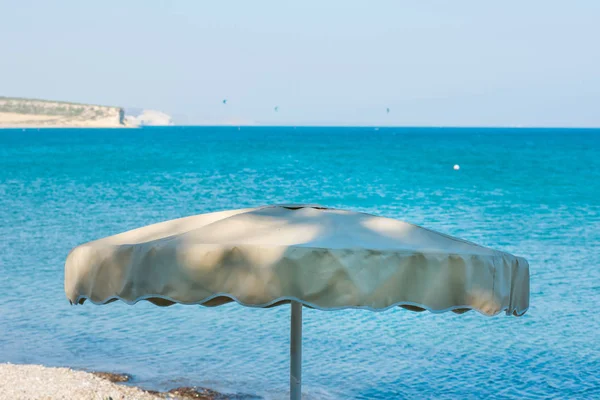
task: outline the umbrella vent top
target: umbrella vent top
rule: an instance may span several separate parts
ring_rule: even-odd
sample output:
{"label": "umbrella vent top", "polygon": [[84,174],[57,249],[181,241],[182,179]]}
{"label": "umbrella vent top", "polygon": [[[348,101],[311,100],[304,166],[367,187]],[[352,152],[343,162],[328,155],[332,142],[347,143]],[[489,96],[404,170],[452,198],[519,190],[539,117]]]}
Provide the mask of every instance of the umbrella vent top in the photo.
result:
{"label": "umbrella vent top", "polygon": [[271,206],[273,207],[279,207],[294,210],[305,208],[311,208],[323,210],[328,209],[332,209],[329,207],[327,207],[315,204],[303,204],[299,203],[297,204],[291,203],[293,204],[279,204]]}

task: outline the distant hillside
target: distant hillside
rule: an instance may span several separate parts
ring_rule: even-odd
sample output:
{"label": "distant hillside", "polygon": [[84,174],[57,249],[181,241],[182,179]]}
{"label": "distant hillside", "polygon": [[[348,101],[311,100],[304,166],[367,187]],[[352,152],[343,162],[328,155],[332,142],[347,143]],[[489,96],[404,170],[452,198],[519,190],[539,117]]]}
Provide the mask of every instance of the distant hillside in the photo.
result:
{"label": "distant hillside", "polygon": [[21,98],[0,97],[0,127],[122,127],[129,126],[126,120],[124,109],[119,107],[105,106],[56,101]]}

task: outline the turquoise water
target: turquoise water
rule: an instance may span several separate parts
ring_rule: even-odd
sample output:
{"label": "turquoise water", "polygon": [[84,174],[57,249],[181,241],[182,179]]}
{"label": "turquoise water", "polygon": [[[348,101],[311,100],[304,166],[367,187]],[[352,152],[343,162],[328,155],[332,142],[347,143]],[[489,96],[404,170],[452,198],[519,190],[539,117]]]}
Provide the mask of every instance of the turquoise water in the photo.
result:
{"label": "turquoise water", "polygon": [[473,312],[462,315],[415,313],[400,309],[383,312],[304,310],[304,391],[308,399],[537,398],[600,398],[600,130],[447,129],[273,128],[170,128],[133,130],[0,130],[0,362],[35,363],[131,373],[137,384],[151,388],[197,385],[273,399],[285,398],[288,382],[289,306],[266,310],[248,309],[232,304],[213,309],[179,305],[161,309],[148,303],[70,306],[63,292],[63,264],[69,250],[80,243],[147,224],[193,214],[272,203],[306,202],[365,211],[395,217],[526,257],[531,265],[531,308],[524,317],[486,317]]}

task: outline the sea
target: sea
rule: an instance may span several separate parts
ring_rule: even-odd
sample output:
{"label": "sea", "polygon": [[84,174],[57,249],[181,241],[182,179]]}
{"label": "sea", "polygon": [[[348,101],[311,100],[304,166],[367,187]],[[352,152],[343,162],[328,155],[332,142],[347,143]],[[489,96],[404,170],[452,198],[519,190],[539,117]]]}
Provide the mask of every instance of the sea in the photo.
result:
{"label": "sea", "polygon": [[64,262],[70,249],[82,243],[152,223],[206,212],[279,203],[308,203],[367,212],[400,219],[527,258],[531,269],[531,306],[523,317],[504,316],[487,317],[476,312],[434,314],[395,309],[382,312],[354,310],[327,312],[309,309],[304,310],[303,387],[304,399],[600,399],[600,129],[287,127],[149,127],[140,129],[0,129],[0,362],[28,363],[131,374],[133,385],[161,390],[182,386],[202,386],[247,399],[284,399],[288,396],[290,306],[250,310],[234,303],[215,308],[181,305],[161,308],[144,301],[132,306],[123,303],[71,306],[64,293]]}

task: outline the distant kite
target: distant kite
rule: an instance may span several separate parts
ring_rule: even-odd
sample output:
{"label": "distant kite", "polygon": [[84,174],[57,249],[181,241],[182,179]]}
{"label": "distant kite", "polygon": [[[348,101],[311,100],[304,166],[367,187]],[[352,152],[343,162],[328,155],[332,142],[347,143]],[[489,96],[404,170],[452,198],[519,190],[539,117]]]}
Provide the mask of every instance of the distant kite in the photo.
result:
{"label": "distant kite", "polygon": [[278,112],[279,107],[277,105],[275,108],[274,106],[274,111],[277,112]]}
{"label": "distant kite", "polygon": [[226,105],[227,103],[227,99],[225,99],[221,102]]}
{"label": "distant kite", "polygon": [[388,113],[389,115],[390,109],[391,108],[386,108],[386,113]]}

